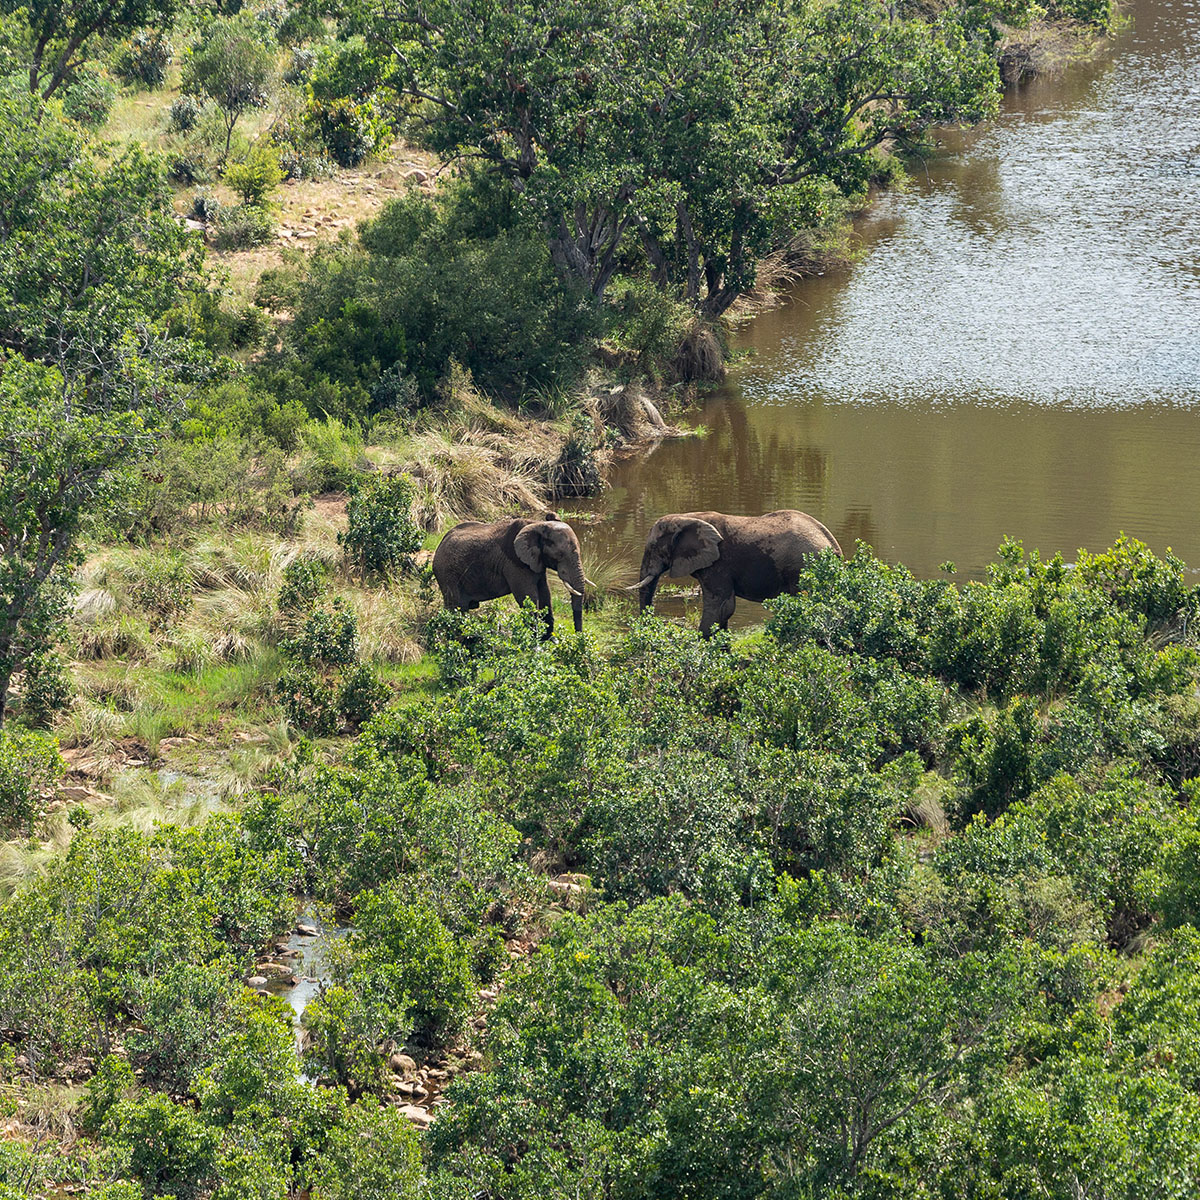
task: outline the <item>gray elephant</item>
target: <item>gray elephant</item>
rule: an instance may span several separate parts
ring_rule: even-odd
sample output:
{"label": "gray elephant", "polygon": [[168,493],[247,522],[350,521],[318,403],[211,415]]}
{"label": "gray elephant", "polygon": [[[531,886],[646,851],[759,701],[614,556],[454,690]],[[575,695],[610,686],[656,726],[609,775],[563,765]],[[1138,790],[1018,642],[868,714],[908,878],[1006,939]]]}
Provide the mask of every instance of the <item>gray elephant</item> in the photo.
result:
{"label": "gray elephant", "polygon": [[433,555],[433,570],[447,607],[469,612],[482,602],[510,594],[521,604],[528,597],[543,611],[547,634],[554,628],[546,569],[556,570],[571,596],[575,632],[582,632],[582,609],[586,579],[583,572],[579,542],[573,530],[552,511],[541,520],[509,519],[489,523],[465,522],[447,531]]}
{"label": "gray elephant", "polygon": [[715,625],[726,630],[739,598],[760,602],[795,590],[807,556],[829,548],[841,556],[841,548],[831,532],[814,518],[798,510],[781,510],[758,516],[732,516],[710,511],[661,516],[648,533],[637,586],[641,610],[652,604],[659,579],[664,573],[676,577],[693,576],[700,584],[703,601],[701,632],[708,636]]}

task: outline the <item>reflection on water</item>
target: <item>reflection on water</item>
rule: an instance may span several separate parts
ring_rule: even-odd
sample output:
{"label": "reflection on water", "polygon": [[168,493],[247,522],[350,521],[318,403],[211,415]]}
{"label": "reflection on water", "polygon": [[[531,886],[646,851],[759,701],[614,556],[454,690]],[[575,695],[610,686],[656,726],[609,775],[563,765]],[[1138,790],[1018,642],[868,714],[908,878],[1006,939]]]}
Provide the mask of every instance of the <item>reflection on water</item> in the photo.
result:
{"label": "reflection on water", "polygon": [[[745,513],[798,506],[828,523],[848,551],[859,537],[925,576],[952,559],[963,574],[978,575],[1006,534],[1049,552],[1103,547],[1121,530],[1200,565],[1200,474],[1200,144],[1200,0],[1138,0],[1129,11],[1134,23],[1106,60],[1027,87],[1007,100],[997,121],[968,135],[947,134],[944,156],[922,168],[907,193],[884,197],[859,225],[864,254],[855,268],[798,285],[788,304],[753,321],[739,341],[754,354],[697,417],[711,432],[706,440],[664,443],[647,458],[625,464],[598,505],[609,518],[582,533],[587,554],[620,560],[635,575],[645,530],[662,512],[709,508]],[[760,619],[757,606],[739,605],[739,619]]]}

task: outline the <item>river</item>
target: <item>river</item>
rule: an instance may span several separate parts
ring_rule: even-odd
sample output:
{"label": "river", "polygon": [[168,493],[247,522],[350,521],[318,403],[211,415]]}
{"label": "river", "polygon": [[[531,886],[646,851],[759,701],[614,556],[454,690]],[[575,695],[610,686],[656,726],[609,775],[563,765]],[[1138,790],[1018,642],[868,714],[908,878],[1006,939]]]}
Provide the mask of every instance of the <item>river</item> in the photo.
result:
{"label": "river", "polygon": [[[618,468],[596,508],[605,518],[581,531],[586,558],[620,562],[623,577],[635,578],[645,531],[662,512],[706,509],[747,514],[794,506],[816,515],[832,529],[848,554],[862,538],[882,557],[928,577],[949,559],[964,577],[979,577],[1006,535],[1047,553],[1104,548],[1121,530],[1200,567],[1200,63],[1200,0],[1137,0],[1124,10],[1132,22],[1100,60],[1031,82],[1006,97],[996,120],[968,133],[944,132],[939,155],[917,170],[907,191],[882,196],[856,224],[861,253],[852,267],[798,283],[782,306],[758,317],[741,331],[736,344],[750,355],[694,415],[708,437],[668,442]],[[740,601],[736,624],[762,620],[762,608]]]}

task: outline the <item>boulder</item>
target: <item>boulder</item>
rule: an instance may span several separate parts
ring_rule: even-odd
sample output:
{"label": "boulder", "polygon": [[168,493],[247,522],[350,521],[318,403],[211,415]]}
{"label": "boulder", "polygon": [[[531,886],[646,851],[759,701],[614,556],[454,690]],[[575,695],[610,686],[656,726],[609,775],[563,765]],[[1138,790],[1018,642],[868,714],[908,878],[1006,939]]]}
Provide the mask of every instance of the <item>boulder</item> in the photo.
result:
{"label": "boulder", "polygon": [[432,1118],[428,1110],[411,1104],[405,1104],[398,1107],[399,1112],[419,1128],[423,1129],[428,1127],[432,1122]]}
{"label": "boulder", "polygon": [[417,1065],[414,1059],[407,1054],[395,1053],[389,1058],[389,1066],[391,1070],[405,1080],[411,1080],[417,1078]]}

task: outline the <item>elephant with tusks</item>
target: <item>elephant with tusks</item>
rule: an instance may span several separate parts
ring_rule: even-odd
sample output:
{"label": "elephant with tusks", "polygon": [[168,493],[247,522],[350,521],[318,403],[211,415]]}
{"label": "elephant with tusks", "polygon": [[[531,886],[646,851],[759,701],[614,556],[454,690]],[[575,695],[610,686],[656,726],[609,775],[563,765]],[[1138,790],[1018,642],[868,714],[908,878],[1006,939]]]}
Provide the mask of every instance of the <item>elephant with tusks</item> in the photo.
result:
{"label": "elephant with tusks", "polygon": [[703,603],[700,631],[708,636],[716,625],[726,630],[739,598],[760,602],[795,590],[808,557],[825,549],[842,554],[837,538],[816,519],[798,510],[781,510],[758,516],[733,516],[711,511],[666,515],[657,520],[647,535],[637,591],[641,610],[652,605],[660,577],[694,577],[700,585]]}
{"label": "elephant with tusks", "polygon": [[463,611],[475,610],[481,602],[512,594],[520,604],[528,597],[542,611],[548,634],[554,629],[547,570],[555,570],[570,594],[575,632],[582,632],[582,610],[585,584],[589,583],[584,574],[579,543],[574,531],[553,512],[548,512],[542,520],[510,519],[488,523],[467,521],[450,529],[439,543],[432,560],[433,571],[447,607]]}

